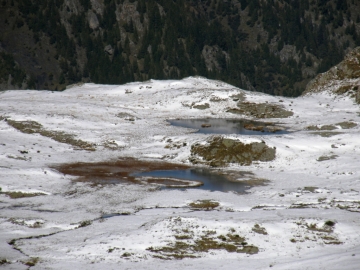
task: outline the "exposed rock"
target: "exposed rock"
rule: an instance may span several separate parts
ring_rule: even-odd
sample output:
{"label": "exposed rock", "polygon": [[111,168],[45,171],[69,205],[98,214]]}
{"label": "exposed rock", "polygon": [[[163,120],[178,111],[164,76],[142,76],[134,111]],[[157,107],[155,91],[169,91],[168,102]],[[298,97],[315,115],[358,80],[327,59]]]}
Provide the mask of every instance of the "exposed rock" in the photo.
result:
{"label": "exposed rock", "polygon": [[118,113],[116,116],[116,117],[123,118],[125,120],[130,121],[134,121],[139,119],[141,118],[137,118],[137,117],[127,113],[121,112],[122,113]]}
{"label": "exposed rock", "polygon": [[94,11],[98,14],[101,15],[103,15],[104,9],[104,5],[103,0],[90,0],[91,2],[91,6]]}
{"label": "exposed rock", "polygon": [[210,108],[210,105],[207,103],[204,104],[194,105],[193,108],[201,110],[204,110]]}
{"label": "exposed rock", "polygon": [[215,136],[210,138],[210,139],[205,145],[197,143],[193,145],[192,144],[190,161],[195,164],[198,163],[203,163],[215,167],[224,166],[230,163],[237,163],[243,165],[250,165],[254,161],[271,161],[275,159],[276,150],[267,146],[264,142],[255,142],[247,144],[240,141],[224,138],[220,136]]}
{"label": "exposed rock", "polygon": [[336,159],[338,156],[336,155],[332,155],[330,156],[322,156],[317,159],[317,161],[321,162],[324,161]]}
{"label": "exposed rock", "polygon": [[[122,7],[115,11],[116,15],[117,21],[121,22],[120,21],[128,23],[132,22],[134,26],[137,30],[139,32],[143,32],[144,30],[144,24],[141,22],[140,15],[136,8],[136,3],[123,2]],[[124,39],[125,41],[125,37],[121,37]],[[143,19],[146,21],[146,18]]]}
{"label": "exposed rock", "polygon": [[257,131],[264,132],[264,126],[258,125],[260,126],[257,126],[253,124],[249,123],[245,123],[244,126],[245,129],[253,131]]}
{"label": "exposed rock", "polygon": [[112,55],[113,55],[114,51],[114,50],[111,45],[106,45],[108,46],[105,46],[104,50],[107,54]]}
{"label": "exposed rock", "polygon": [[312,125],[313,126],[309,126],[308,125],[307,130],[315,131],[326,130],[333,130],[338,129],[333,125],[325,125],[318,127],[320,126],[316,126]]}
{"label": "exposed rock", "polygon": [[245,94],[243,93],[238,93],[238,94],[230,96],[233,100],[234,101],[244,102],[246,98],[245,99]]}
{"label": "exposed rock", "polygon": [[217,70],[222,69],[221,65],[218,60],[219,60],[219,58],[225,57],[225,60],[228,61],[230,60],[229,55],[225,52],[221,50],[219,46],[213,46],[205,45],[202,51],[202,56],[204,57],[207,70]]}
{"label": "exposed rock", "polygon": [[321,125],[323,126],[316,125],[312,125],[307,127],[307,130],[316,131],[334,130],[339,129],[350,129],[356,127],[357,125],[356,123],[348,121],[349,122],[343,122],[337,123],[333,125]]}
{"label": "exposed rock", "polygon": [[268,234],[265,228],[260,226],[259,224],[255,224],[253,228],[252,227],[252,231],[258,234],[267,235],[268,235]]}
{"label": "exposed rock", "polygon": [[293,112],[287,110],[282,106],[274,104],[260,103],[243,102],[239,102],[238,105],[239,108],[232,108],[226,111],[232,113],[245,115],[258,118],[287,118],[293,115]]}
{"label": "exposed rock", "polygon": [[350,129],[356,127],[357,125],[356,123],[352,122],[348,121],[350,122],[341,122],[336,124],[336,125],[341,127],[343,129]]}
{"label": "exposed rock", "polygon": [[228,100],[226,99],[228,98],[223,98],[216,96],[211,96],[210,101],[213,102],[220,102]]}
{"label": "exposed rock", "polygon": [[322,136],[320,137],[330,137],[338,135],[343,134],[342,132],[334,132],[328,131],[325,131],[321,132],[315,132],[311,134]]}
{"label": "exposed rock", "polygon": [[98,28],[99,26],[99,22],[97,17],[95,13],[91,10],[89,10],[88,15],[88,19],[89,27],[94,30]]}
{"label": "exposed rock", "polygon": [[285,129],[285,128],[273,125],[271,124],[273,123],[262,125],[257,125],[250,122],[251,123],[244,123],[244,129],[251,130],[251,131],[266,132],[274,133],[278,132],[286,130]]}
{"label": "exposed rock", "polygon": [[342,95],[347,94],[354,98],[359,105],[360,103],[360,47],[357,47],[347,55],[343,61],[326,72],[318,75],[316,78],[309,82],[303,95],[320,92],[326,90],[331,90],[335,94]]}
{"label": "exposed rock", "polygon": [[207,128],[211,127],[211,124],[202,124],[201,127],[203,128]]}
{"label": "exposed rock", "polygon": [[296,46],[292,45],[284,45],[284,46],[280,52],[279,53],[280,58],[282,62],[285,62],[289,60],[289,59],[293,59],[297,61],[298,62],[300,60],[297,52]]}

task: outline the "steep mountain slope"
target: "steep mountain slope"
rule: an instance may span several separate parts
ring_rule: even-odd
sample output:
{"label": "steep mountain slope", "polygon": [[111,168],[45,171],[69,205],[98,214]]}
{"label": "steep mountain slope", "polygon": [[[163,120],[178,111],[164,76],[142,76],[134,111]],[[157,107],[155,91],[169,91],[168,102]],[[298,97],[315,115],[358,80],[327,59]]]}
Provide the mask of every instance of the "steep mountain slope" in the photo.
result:
{"label": "steep mountain slope", "polygon": [[222,80],[245,89],[260,91],[272,94],[296,96],[301,93],[310,79],[314,78],[317,73],[325,71],[342,60],[345,53],[356,46],[360,45],[360,2],[352,0],[304,0],[251,0],[210,0],[204,1],[182,0],[177,1],[153,0],[64,0],[48,1],[2,0],[0,12],[0,28],[4,29],[1,34],[0,47],[1,89],[20,88],[28,88],[59,90],[70,84],[80,81],[88,82],[117,84],[126,82],[170,78],[175,79],[196,75]]}
{"label": "steep mountain slope", "polygon": [[360,104],[360,47],[357,47],[346,56],[344,60],[337,65],[333,67],[328,71],[324,73],[320,74],[313,80],[309,83],[303,95],[325,91],[330,91],[335,94],[340,95],[349,95],[354,98],[356,102]]}

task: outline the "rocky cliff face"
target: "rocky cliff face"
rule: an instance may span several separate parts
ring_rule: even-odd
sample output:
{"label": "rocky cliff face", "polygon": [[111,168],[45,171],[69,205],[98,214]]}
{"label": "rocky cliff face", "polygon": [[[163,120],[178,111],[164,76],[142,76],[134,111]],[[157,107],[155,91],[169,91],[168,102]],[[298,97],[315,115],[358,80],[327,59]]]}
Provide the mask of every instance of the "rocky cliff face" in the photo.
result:
{"label": "rocky cliff face", "polygon": [[303,95],[329,90],[336,94],[342,95],[344,94],[349,95],[354,98],[356,102],[360,104],[360,47],[358,47],[346,55],[345,59],[337,65],[333,67],[328,71],[324,73],[317,75],[307,86],[305,91]]}

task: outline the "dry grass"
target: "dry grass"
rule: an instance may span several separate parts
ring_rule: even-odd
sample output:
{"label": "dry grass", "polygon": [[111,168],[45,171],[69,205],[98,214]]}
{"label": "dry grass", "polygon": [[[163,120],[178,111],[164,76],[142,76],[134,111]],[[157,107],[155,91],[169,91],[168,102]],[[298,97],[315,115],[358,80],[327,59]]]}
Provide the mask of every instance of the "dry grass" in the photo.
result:
{"label": "dry grass", "polygon": [[299,231],[290,241],[294,243],[299,242],[311,241],[321,243],[328,245],[335,245],[344,244],[338,238],[334,231],[336,223],[330,220],[325,221],[323,224],[315,223],[307,223],[302,220],[296,223],[299,227]]}
{"label": "dry grass", "polygon": [[203,256],[207,253],[213,254],[217,249],[231,253],[238,253],[255,254],[259,252],[258,248],[252,245],[249,245],[245,240],[245,238],[240,235],[235,228],[228,228],[227,232],[221,234],[214,230],[187,219],[179,217],[169,218],[166,222],[166,227],[173,232],[170,236],[174,235],[174,240],[165,241],[163,246],[154,247],[152,246],[146,249],[155,255],[153,257],[167,260],[189,258],[198,258]]}
{"label": "dry grass", "polygon": [[237,252],[235,253],[257,254],[259,251],[258,247],[249,245],[245,242],[243,238],[238,235],[228,234],[225,236],[219,236],[215,238],[206,236],[203,236],[198,239],[194,240],[193,242],[177,241],[174,243],[167,246],[155,248],[150,246],[147,250],[159,254],[154,256],[154,257],[162,259],[172,259],[195,258],[200,257],[201,253],[207,253],[213,250],[225,250],[231,253]]}
{"label": "dry grass", "polygon": [[259,234],[266,235],[268,234],[265,228],[260,226],[259,224],[255,224],[253,228],[252,227],[252,231]]}
{"label": "dry grass", "polygon": [[0,194],[4,194],[11,198],[12,199],[17,199],[33,197],[47,195],[44,193],[26,193],[18,191],[10,191],[6,192],[0,192]]}
{"label": "dry grass", "polygon": [[93,144],[75,138],[75,135],[69,134],[62,131],[53,131],[44,129],[42,125],[35,121],[16,121],[7,119],[7,123],[14,128],[25,134],[39,134],[45,137],[47,137],[61,143],[65,143],[71,145],[76,149],[80,149],[90,151],[94,151],[96,150]]}
{"label": "dry grass", "polygon": [[189,204],[190,208],[194,210],[212,210],[220,205],[219,202],[214,201],[210,200],[198,200],[200,201],[196,201]]}
{"label": "dry grass", "polygon": [[35,266],[39,261],[39,258],[37,257],[32,257],[34,258],[30,258],[28,261],[24,262],[24,265],[31,267]]}

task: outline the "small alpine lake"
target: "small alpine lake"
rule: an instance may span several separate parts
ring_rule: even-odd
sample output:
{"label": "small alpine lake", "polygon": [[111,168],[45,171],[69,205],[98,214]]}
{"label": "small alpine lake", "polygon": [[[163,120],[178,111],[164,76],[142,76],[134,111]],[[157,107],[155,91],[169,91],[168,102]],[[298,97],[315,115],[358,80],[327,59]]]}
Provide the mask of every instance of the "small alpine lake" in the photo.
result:
{"label": "small alpine lake", "polygon": [[273,135],[286,134],[290,132],[285,129],[287,128],[275,124],[271,122],[264,122],[248,120],[240,119],[227,119],[221,118],[217,119],[213,118],[203,119],[174,119],[166,120],[173,126],[189,128],[193,129],[197,129],[196,133],[211,134],[231,134],[254,135]]}
{"label": "small alpine lake", "polygon": [[228,192],[230,191],[239,193],[243,193],[250,187],[242,182],[230,181],[227,177],[213,172],[207,169],[193,168],[192,169],[178,170],[158,170],[146,172],[138,173],[133,175],[137,180],[142,182],[147,183],[157,184],[165,188],[196,188],[205,190],[214,191]]}

